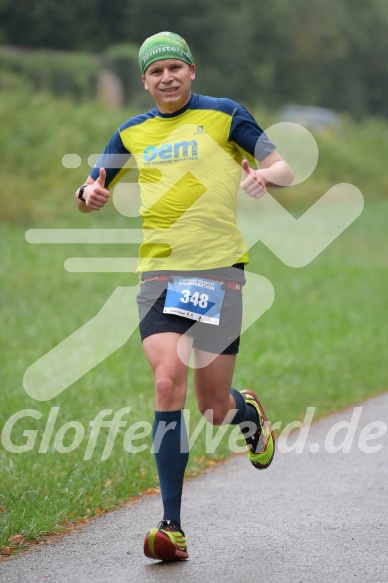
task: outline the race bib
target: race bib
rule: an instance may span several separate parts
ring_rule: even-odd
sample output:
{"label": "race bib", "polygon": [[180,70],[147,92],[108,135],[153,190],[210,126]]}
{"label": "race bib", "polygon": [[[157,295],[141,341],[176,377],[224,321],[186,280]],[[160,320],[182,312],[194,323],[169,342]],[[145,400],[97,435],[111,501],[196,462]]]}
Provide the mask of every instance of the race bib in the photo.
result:
{"label": "race bib", "polygon": [[176,315],[214,325],[219,325],[220,313],[225,291],[221,282],[194,277],[185,277],[177,276],[168,281],[168,285],[166,298],[163,312]]}

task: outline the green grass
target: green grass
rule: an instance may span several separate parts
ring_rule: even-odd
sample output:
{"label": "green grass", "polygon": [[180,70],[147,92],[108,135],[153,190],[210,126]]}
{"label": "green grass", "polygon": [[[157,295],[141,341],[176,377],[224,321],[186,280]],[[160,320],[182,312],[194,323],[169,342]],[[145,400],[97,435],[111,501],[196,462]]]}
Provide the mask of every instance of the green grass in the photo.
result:
{"label": "green grass", "polygon": [[388,308],[386,271],[388,264],[385,235],[388,206],[386,202],[367,201],[362,215],[338,239],[307,267],[296,269],[280,266],[267,250],[257,244],[252,260],[256,268],[274,284],[276,295],[274,306],[255,324],[257,343],[255,347],[250,346],[251,338],[248,334],[244,341],[250,348],[244,368],[244,352],[240,361],[241,369],[257,375],[262,383],[266,401],[274,403],[276,420],[287,419],[291,410],[297,417],[299,405],[304,412],[306,405],[317,406],[317,415],[322,416],[365,398],[376,391],[387,389],[387,365],[383,355],[387,347],[388,337],[383,321]]}
{"label": "green grass", "polygon": [[[44,403],[32,400],[24,391],[22,381],[25,368],[96,314],[117,285],[127,285],[126,276],[122,274],[69,274],[63,268],[64,258],[86,252],[80,247],[30,245],[24,241],[24,228],[3,225],[1,233],[3,250],[2,277],[1,339],[2,425],[15,413],[23,409],[34,409],[42,413],[41,419],[26,418],[16,423],[11,437],[16,444],[26,443],[23,429],[38,430],[35,446],[31,451],[17,454],[0,449],[1,477],[0,491],[1,521],[1,544],[6,545],[9,537],[21,533],[25,539],[34,539],[58,528],[68,520],[75,521],[115,507],[144,490],[158,485],[152,456],[148,451],[136,454],[127,453],[122,446],[123,433],[135,421],[152,421],[153,405],[152,380],[136,332],[127,344],[52,401]],[[302,418],[308,406],[316,407],[316,418],[364,399],[387,388],[385,357],[388,347],[387,334],[382,324],[387,305],[386,255],[384,245],[388,207],[386,203],[371,200],[357,221],[308,267],[295,270],[285,266],[259,243],[251,252],[251,269],[273,281],[276,292],[275,305],[244,334],[235,377],[235,387],[257,387],[273,421],[284,424]],[[91,460],[83,460],[90,432],[89,424],[103,408],[116,410],[128,406],[133,409],[125,417],[128,423],[119,433],[111,457],[100,461],[108,431],[102,429]],[[79,421],[85,428],[85,438],[74,452],[66,454],[55,451],[54,438],[59,428],[69,421]],[[221,459],[231,454],[225,437],[214,454],[203,455],[205,435],[204,430],[192,449],[188,473],[199,472],[211,459]],[[60,407],[47,453],[37,453],[51,407]],[[199,420],[191,388],[188,403],[193,415],[192,431]],[[109,249],[112,255],[123,255],[123,249]],[[70,431],[64,443],[71,444],[73,435]],[[149,444],[149,438],[137,442]]]}
{"label": "green grass", "polygon": [[[42,417],[19,419],[11,434],[15,445],[25,444],[29,436],[22,431],[36,430],[36,441],[30,452],[10,453],[0,442],[0,546],[12,545],[12,536],[21,535],[26,542],[65,528],[68,521],[82,520],[118,506],[143,491],[158,486],[149,437],[138,441],[147,445],[145,452],[135,454],[124,451],[123,436],[129,425],[137,421],[153,422],[153,395],[152,378],[136,331],[127,343],[56,398],[44,403],[30,398],[22,387],[25,369],[96,314],[117,286],[133,285],[133,278],[125,274],[79,274],[66,272],[62,264],[67,257],[126,257],[130,250],[120,245],[29,245],[24,238],[26,229],[37,227],[122,228],[139,226],[136,219],[125,219],[111,207],[87,217],[75,211],[72,193],[88,172],[87,164],[74,171],[61,168],[61,156],[72,150],[83,157],[101,146],[111,130],[123,117],[122,111],[107,115],[102,109],[85,105],[74,108],[69,102],[55,102],[44,96],[29,97],[22,93],[6,97],[9,126],[2,133],[0,149],[8,171],[3,184],[0,235],[2,254],[1,268],[0,343],[1,396],[0,431],[13,414],[24,409],[35,409]],[[388,206],[381,196],[385,182],[374,176],[371,190],[365,189],[366,205],[361,217],[309,266],[295,270],[284,265],[259,242],[251,251],[250,270],[268,277],[277,292],[273,306],[243,335],[235,378],[236,388],[257,388],[272,420],[285,424],[303,418],[307,407],[316,407],[315,419],[387,389],[387,365],[388,339],[384,325],[388,297],[386,239]],[[83,460],[90,433],[90,422],[104,409],[115,411],[130,406],[126,427],[120,429],[111,456],[101,461],[108,431],[102,428],[91,459]],[[205,431],[201,432],[191,451],[188,474],[196,474],[214,460],[230,456],[227,435],[214,453],[205,454]],[[81,423],[85,433],[80,445],[71,453],[58,453],[58,430],[69,422]],[[49,415],[55,406],[60,409],[46,453],[38,452]],[[298,197],[302,206],[333,183],[329,175],[310,182],[312,194]],[[348,129],[354,138],[349,141],[345,182],[359,165],[355,159],[356,128]],[[188,406],[192,412],[192,431],[199,420],[190,379]],[[30,117],[31,123],[21,136],[16,129]],[[70,445],[75,433],[69,430],[63,444]],[[331,170],[332,152],[327,145],[328,165]],[[367,180],[360,184],[355,176],[353,182],[362,189]],[[376,143],[382,139],[374,128]]]}

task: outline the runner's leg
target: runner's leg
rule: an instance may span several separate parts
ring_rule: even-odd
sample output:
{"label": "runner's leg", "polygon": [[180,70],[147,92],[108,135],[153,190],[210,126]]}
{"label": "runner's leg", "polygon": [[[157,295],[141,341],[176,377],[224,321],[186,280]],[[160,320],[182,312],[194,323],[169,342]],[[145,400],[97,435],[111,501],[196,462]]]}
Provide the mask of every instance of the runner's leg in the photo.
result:
{"label": "runner's leg", "polygon": [[[194,347],[194,384],[199,410],[213,425],[219,425],[225,423],[242,425],[243,433],[257,425],[258,419],[256,411],[251,407],[247,406],[245,400],[239,392],[231,387],[237,354],[221,354],[204,367],[203,363],[209,363],[209,353]],[[248,426],[246,422],[252,422],[253,426]]]}
{"label": "runner's leg", "polygon": [[[236,355],[220,354],[209,364],[209,353],[194,349],[196,368],[194,374],[194,383],[199,409],[208,421],[216,425],[225,424],[238,424],[245,439],[248,457],[253,466],[257,469],[266,469],[272,462],[275,450],[275,438],[271,427],[266,418],[264,411],[256,394],[250,390],[245,390],[241,392],[231,388],[232,377]],[[201,365],[208,363],[205,367]]]}
{"label": "runner's leg", "polygon": [[[143,346],[153,372],[155,385],[155,416],[153,428],[154,451],[158,472],[164,511],[163,519],[170,520],[180,528],[181,516],[180,517],[183,479],[189,455],[187,434],[182,411],[184,407],[186,397],[188,368],[179,358],[177,352],[177,344],[181,335],[169,332],[150,335],[143,340]],[[188,355],[192,347],[192,338],[185,335],[184,344]]]}

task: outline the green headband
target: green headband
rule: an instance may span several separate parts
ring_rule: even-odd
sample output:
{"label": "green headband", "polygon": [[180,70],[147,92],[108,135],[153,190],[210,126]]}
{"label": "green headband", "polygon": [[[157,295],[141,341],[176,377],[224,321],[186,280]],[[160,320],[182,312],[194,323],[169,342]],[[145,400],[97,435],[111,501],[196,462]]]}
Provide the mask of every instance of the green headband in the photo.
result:
{"label": "green headband", "polygon": [[177,59],[185,62],[189,64],[193,64],[193,58],[190,50],[185,40],[177,34],[170,32],[160,32],[146,39],[142,45],[139,52],[139,64],[142,74],[144,74],[148,66],[155,61],[167,59]]}

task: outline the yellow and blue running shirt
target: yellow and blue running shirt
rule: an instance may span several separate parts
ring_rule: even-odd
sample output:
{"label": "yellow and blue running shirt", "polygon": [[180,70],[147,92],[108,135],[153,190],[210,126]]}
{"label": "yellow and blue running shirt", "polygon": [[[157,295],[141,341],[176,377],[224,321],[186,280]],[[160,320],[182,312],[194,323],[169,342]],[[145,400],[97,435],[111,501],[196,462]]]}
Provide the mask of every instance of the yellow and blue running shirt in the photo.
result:
{"label": "yellow and blue running shirt", "polygon": [[138,167],[141,199],[140,213],[143,223],[143,241],[139,250],[138,272],[168,270],[201,270],[225,267],[248,262],[246,246],[237,223],[238,190],[241,179],[241,163],[244,156],[252,163],[262,160],[276,148],[244,107],[234,101],[224,98],[215,98],[193,94],[184,108],[171,114],[162,114],[155,108],[146,113],[133,117],[122,124],[112,137],[90,174],[93,179],[97,179],[100,167],[104,167],[107,174],[106,187],[110,188],[122,178],[134,161]]}

